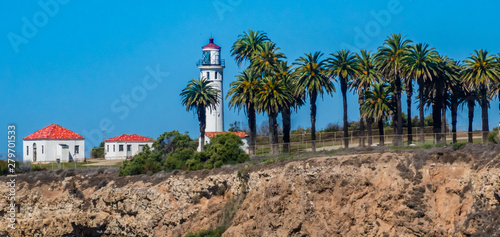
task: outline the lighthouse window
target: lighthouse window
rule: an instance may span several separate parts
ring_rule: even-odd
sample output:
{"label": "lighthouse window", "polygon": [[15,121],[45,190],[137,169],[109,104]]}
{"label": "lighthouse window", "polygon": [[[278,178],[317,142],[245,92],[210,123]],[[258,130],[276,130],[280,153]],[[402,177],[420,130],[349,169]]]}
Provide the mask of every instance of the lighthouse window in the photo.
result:
{"label": "lighthouse window", "polygon": [[202,59],[203,62],[201,63],[205,64],[203,65],[210,64],[210,51],[204,51],[203,54],[203,61]]}
{"label": "lighthouse window", "polygon": [[215,74],[214,78],[217,79],[217,74],[219,73],[215,72]]}
{"label": "lighthouse window", "polygon": [[207,77],[206,75],[207,79],[210,79],[210,75],[208,71],[207,73]]}

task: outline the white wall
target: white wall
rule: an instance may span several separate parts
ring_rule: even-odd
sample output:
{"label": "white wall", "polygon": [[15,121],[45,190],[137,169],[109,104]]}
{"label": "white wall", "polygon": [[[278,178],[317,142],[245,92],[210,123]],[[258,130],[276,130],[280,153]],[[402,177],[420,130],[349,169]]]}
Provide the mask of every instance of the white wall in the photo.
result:
{"label": "white wall", "polygon": [[[206,132],[220,132],[224,131],[224,101],[223,97],[224,93],[223,86],[223,71],[224,67],[220,66],[201,66],[200,69],[200,78],[207,78],[207,72],[209,75],[209,80],[211,81],[210,85],[220,91],[218,98],[219,102],[214,109],[211,110],[207,107],[206,124]],[[214,77],[217,73],[217,78]]]}
{"label": "white wall", "polygon": [[[23,140],[23,161],[30,162],[52,162],[57,160],[55,159],[59,159],[62,161],[68,161],[68,159],[61,159],[64,157],[70,157],[68,156],[63,156],[63,154],[58,154],[57,150],[61,148],[60,144],[68,145],[68,151],[75,160],[83,160],[85,156],[85,144],[83,139],[77,140],[54,140]],[[36,161],[34,160],[33,151],[33,147],[36,143],[36,153],[37,151]],[[79,146],[79,152],[75,155],[75,146]]]}
{"label": "white wall", "polygon": [[[248,144],[249,138],[247,137],[244,138],[242,138],[243,144],[243,145],[239,147],[244,150],[247,155],[249,152],[249,146]],[[205,136],[205,145],[209,143],[210,143],[210,138],[207,136]],[[197,149],[198,152],[202,151],[201,150],[201,138],[199,138],[199,145]]]}
{"label": "white wall", "polygon": [[[153,141],[149,142],[134,142],[116,141],[112,141],[110,142],[105,142],[104,146],[105,152],[105,159],[125,159],[128,157],[132,157],[142,151],[143,150],[139,150],[139,146],[142,145],[146,145],[146,144],[151,148],[153,144]],[[127,146],[131,144],[131,151],[127,151]],[[120,145],[123,145],[123,151],[120,151]]]}

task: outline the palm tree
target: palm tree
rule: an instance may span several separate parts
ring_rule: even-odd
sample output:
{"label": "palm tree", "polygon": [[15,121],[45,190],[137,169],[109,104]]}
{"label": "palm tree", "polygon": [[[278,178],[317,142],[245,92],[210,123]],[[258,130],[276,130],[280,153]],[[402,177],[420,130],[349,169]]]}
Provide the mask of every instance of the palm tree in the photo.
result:
{"label": "palm tree", "polygon": [[402,145],[403,124],[402,115],[401,99],[402,91],[401,79],[404,75],[404,59],[409,52],[411,40],[407,40],[399,34],[392,34],[385,41],[383,46],[379,47],[376,59],[379,70],[384,77],[390,79],[394,83],[396,91],[394,95],[396,102],[396,128],[398,136],[396,137],[394,145]]}
{"label": "palm tree", "polygon": [[[369,90],[370,86],[379,81],[380,77],[376,67],[374,63],[375,57],[369,52],[371,51],[361,50],[359,55],[357,53],[358,73],[354,79],[352,85],[357,91],[358,95],[359,95],[358,102],[360,106],[360,146],[364,145],[364,141],[361,139],[364,134],[364,127],[363,118],[361,115],[361,107],[365,100],[365,93]],[[372,146],[372,136],[371,132],[372,117],[366,118],[367,130],[368,142],[368,146]]]}
{"label": "palm tree", "polygon": [[279,153],[278,140],[278,130],[277,117],[279,112],[281,108],[285,107],[289,107],[292,102],[293,98],[291,93],[286,85],[284,85],[283,80],[279,80],[277,76],[267,76],[262,79],[262,85],[261,89],[257,95],[257,106],[258,112],[267,112],[269,119],[270,137],[269,135],[270,147],[270,154],[274,155]]}
{"label": "palm tree", "polygon": [[258,80],[259,76],[250,68],[245,70],[238,76],[236,81],[231,82],[226,98],[231,96],[229,103],[230,109],[234,107],[239,110],[244,109],[246,114],[248,118],[248,123],[250,132],[249,147],[249,151],[250,155],[255,155],[255,148],[257,132],[256,131],[256,96],[259,91],[262,83]]}
{"label": "palm tree", "polygon": [[461,69],[462,68],[458,61],[450,60],[448,62],[448,66],[450,69],[450,73],[451,78],[448,80],[448,84],[447,88],[449,93],[448,98],[449,96],[449,105],[451,113],[452,119],[452,143],[457,143],[457,120],[458,108],[460,101],[460,99],[464,97],[464,94],[462,82],[460,75]]}
{"label": "palm tree", "polygon": [[201,79],[192,79],[188,84],[182,91],[180,95],[182,98],[182,105],[185,106],[187,111],[196,110],[198,118],[200,129],[201,149],[203,152],[205,141],[206,115],[206,108],[215,109],[215,106],[221,101],[218,101],[218,93],[221,92],[209,84],[211,82],[203,78]]}
{"label": "palm tree", "polygon": [[450,96],[448,93],[453,91],[453,87],[457,85],[459,81],[459,68],[456,62],[445,56],[438,55],[435,59],[435,66],[436,76],[430,81],[425,82],[424,88],[424,100],[431,104],[432,104],[433,126],[433,132],[435,135],[435,142],[446,142],[446,129],[447,125],[446,120],[446,108],[450,106],[449,100]]}
{"label": "palm tree", "polygon": [[248,33],[244,32],[240,35],[233,45],[231,49],[232,56],[234,56],[238,66],[241,66],[242,62],[246,60],[250,60],[250,58],[254,53],[260,45],[261,45],[265,42],[270,41],[266,33],[257,31],[253,31],[253,30],[249,28]]}
{"label": "palm tree", "polygon": [[462,110],[465,105],[467,105],[468,113],[468,143],[473,143],[473,123],[474,113],[475,103],[480,99],[477,95],[477,88],[474,87],[472,88],[466,84],[464,80],[463,79],[461,84],[463,93],[463,98],[461,99],[462,103]]}
{"label": "palm tree", "polygon": [[296,89],[296,81],[294,75],[290,72],[291,68],[286,61],[280,61],[277,66],[275,75],[278,79],[282,81],[285,86],[287,86],[289,91],[292,92],[293,98],[292,103],[287,107],[282,107],[281,109],[283,128],[283,153],[290,153],[290,142],[291,120],[291,109],[303,105],[303,101],[302,96],[297,94],[293,93]]}
{"label": "palm tree", "polygon": [[392,116],[394,109],[394,104],[392,100],[392,93],[388,86],[383,83],[377,83],[379,84],[374,84],[371,90],[366,91],[365,96],[365,101],[361,107],[361,112],[364,118],[372,118],[378,123],[379,133],[379,146],[384,146],[384,120],[386,120]]}
{"label": "palm tree", "polygon": [[294,73],[297,77],[297,81],[295,93],[295,96],[301,96],[305,94],[309,97],[310,103],[311,134],[312,144],[312,151],[316,152],[316,129],[315,125],[316,121],[316,102],[318,95],[322,95],[325,93],[330,94],[336,90],[327,76],[325,76],[325,60],[320,59],[324,53],[318,52],[313,53],[305,54],[305,57],[298,58],[294,64],[297,66]]}
{"label": "palm tree", "polygon": [[477,86],[479,90],[480,105],[482,109],[482,128],[483,134],[482,138],[483,143],[486,143],[489,130],[488,119],[488,110],[489,104],[488,100],[487,91],[492,85],[500,81],[500,73],[497,67],[497,60],[495,55],[491,55],[487,50],[479,49],[481,50],[475,50],[475,55],[473,54],[465,60],[464,59],[464,64],[466,68],[464,72],[464,80],[468,83],[470,87]]}
{"label": "palm tree", "polygon": [[347,148],[349,147],[348,129],[347,104],[347,92],[349,81],[353,79],[358,73],[357,63],[355,54],[352,53],[348,50],[341,50],[331,55],[333,56],[327,60],[327,66],[330,76],[334,77],[338,77],[341,88],[341,91],[343,99],[343,120],[344,124],[343,128],[344,132],[344,147]]}
{"label": "palm tree", "polygon": [[271,42],[265,42],[257,46],[257,51],[256,49],[250,58],[251,62],[250,68],[251,67],[263,76],[268,76],[276,73],[277,67],[281,60],[281,59],[286,58],[284,54],[277,51],[281,49],[275,45],[277,44]]}
{"label": "palm tree", "polygon": [[419,101],[420,143],[424,144],[425,140],[424,129],[424,101],[423,97],[424,89],[424,83],[432,79],[436,74],[435,65],[435,61],[438,54],[433,48],[429,48],[428,44],[419,43],[411,46],[409,53],[405,58],[404,63],[406,66],[407,72],[406,72],[408,81],[406,82],[408,90],[407,91],[407,102],[409,123],[408,124],[408,140],[410,144],[412,140],[411,129],[411,99],[412,95],[411,84],[411,80],[416,79],[419,89]]}

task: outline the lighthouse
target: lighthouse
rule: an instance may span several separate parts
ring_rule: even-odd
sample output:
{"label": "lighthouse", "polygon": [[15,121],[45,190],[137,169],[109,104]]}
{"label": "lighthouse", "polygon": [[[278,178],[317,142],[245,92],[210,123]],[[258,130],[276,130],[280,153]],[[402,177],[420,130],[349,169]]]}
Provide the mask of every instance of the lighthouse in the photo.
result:
{"label": "lighthouse", "polygon": [[223,71],[225,67],[225,63],[223,59],[222,60],[220,55],[221,47],[215,44],[213,38],[210,38],[208,44],[202,47],[202,58],[197,63],[197,65],[200,70],[200,78],[210,81],[210,85],[219,91],[218,98],[218,103],[214,109],[207,108],[206,119],[206,132],[224,132],[223,98]]}

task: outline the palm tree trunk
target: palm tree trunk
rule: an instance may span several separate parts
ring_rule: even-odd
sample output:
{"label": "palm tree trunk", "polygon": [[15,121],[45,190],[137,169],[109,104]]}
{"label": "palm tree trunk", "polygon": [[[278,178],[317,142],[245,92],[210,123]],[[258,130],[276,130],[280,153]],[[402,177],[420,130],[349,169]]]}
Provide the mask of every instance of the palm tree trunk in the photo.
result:
{"label": "palm tree trunk", "polygon": [[432,102],[432,106],[433,126],[433,131],[436,144],[441,142],[441,103],[438,99],[437,101]]}
{"label": "palm tree trunk", "polygon": [[420,142],[422,145],[425,144],[424,124],[424,106],[423,89],[424,85],[422,80],[418,80],[419,92],[419,107],[420,131],[419,130],[420,136]]}
{"label": "palm tree trunk", "polygon": [[256,142],[256,134],[257,136],[256,127],[256,117],[255,108],[253,103],[250,103],[248,106],[247,111],[248,121],[250,133],[249,136],[249,154],[250,156],[254,156],[256,153],[256,146],[255,148]]}
{"label": "palm tree trunk", "polygon": [[412,85],[412,80],[408,80],[407,91],[407,107],[408,121],[407,125],[408,145],[412,144],[413,137],[412,134],[412,119],[411,114],[412,108],[411,110],[412,100],[412,94],[413,90]]}
{"label": "palm tree trunk", "polygon": [[395,79],[396,92],[395,95],[397,109],[396,114],[397,121],[396,122],[396,128],[397,134],[395,142],[397,146],[401,146],[402,145],[403,127],[402,110],[401,99],[402,92],[401,79],[400,79],[398,74],[396,74]]}
{"label": "palm tree trunk", "polygon": [[489,104],[487,98],[487,94],[486,87],[483,85],[482,84],[480,90],[481,96],[480,94],[481,99],[482,119],[482,142],[485,143],[487,142],[487,137],[489,132],[488,115],[488,110]]}
{"label": "palm tree trunk", "polygon": [[203,151],[204,151],[205,139],[206,121],[206,108],[204,107],[198,107],[197,110],[198,117],[200,129],[200,141],[201,145],[200,150]]}
{"label": "palm tree trunk", "polygon": [[397,115],[395,114],[394,113],[392,117],[393,123],[392,122],[393,134],[392,139],[393,146],[397,146],[398,142],[397,127]]}
{"label": "palm tree trunk", "polygon": [[475,101],[473,100],[468,100],[468,137],[468,143],[473,143],[473,123],[474,113]]}
{"label": "palm tree trunk", "polygon": [[367,134],[368,138],[367,141],[368,139],[367,143],[368,141],[368,146],[371,146],[372,144],[372,124],[373,120],[372,118],[368,118],[366,119],[367,123]]}
{"label": "palm tree trunk", "polygon": [[347,103],[347,83],[344,78],[340,77],[339,79],[340,79],[341,90],[343,99],[343,121],[344,127],[343,125],[344,137],[344,147],[347,148],[349,147],[348,128],[348,123],[347,108],[348,110]]}
{"label": "palm tree trunk", "polygon": [[457,117],[458,103],[458,99],[456,95],[453,95],[451,103],[451,107],[452,123],[452,140],[453,144],[457,143],[457,133],[456,135],[457,129]]}
{"label": "palm tree trunk", "polygon": [[446,100],[447,99],[443,98],[442,103],[442,117],[441,115],[442,123],[441,122],[442,129],[441,129],[443,136],[442,134],[443,143],[446,144],[447,142],[447,130],[446,113]]}
{"label": "palm tree trunk", "polygon": [[384,146],[385,141],[384,140],[384,127],[382,119],[379,119],[378,123],[379,135],[379,146]]}
{"label": "palm tree trunk", "polygon": [[285,153],[289,153],[290,151],[290,140],[291,120],[291,112],[290,108],[283,108],[282,113],[283,133],[283,152]]}
{"label": "palm tree trunk", "polygon": [[316,152],[316,130],[315,126],[316,120],[316,112],[317,108],[315,103],[317,98],[317,93],[314,92],[310,94],[310,108],[311,130],[312,151],[312,152]]}
{"label": "palm tree trunk", "polygon": [[269,136],[270,146],[270,155],[275,155],[279,154],[278,134],[277,114],[278,113],[269,113],[269,126],[270,132]]}
{"label": "palm tree trunk", "polygon": [[[364,120],[360,113],[360,123],[359,140],[359,147],[365,147],[364,132]],[[359,93],[358,102],[360,106],[360,108],[364,101],[363,96],[364,98],[363,93]]]}

